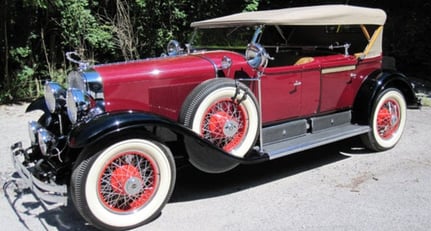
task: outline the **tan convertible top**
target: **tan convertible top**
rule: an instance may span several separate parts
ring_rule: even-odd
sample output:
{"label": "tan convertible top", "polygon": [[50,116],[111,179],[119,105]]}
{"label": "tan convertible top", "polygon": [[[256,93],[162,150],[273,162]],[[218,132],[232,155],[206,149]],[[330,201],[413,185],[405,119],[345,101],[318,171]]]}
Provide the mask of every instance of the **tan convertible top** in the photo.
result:
{"label": "tan convertible top", "polygon": [[224,27],[247,25],[259,25],[263,24],[270,25],[351,25],[383,25],[386,20],[386,13],[382,10],[378,9],[346,5],[321,5],[317,6],[299,7],[281,9],[239,13],[222,17],[201,21],[191,23],[191,27],[205,28]]}

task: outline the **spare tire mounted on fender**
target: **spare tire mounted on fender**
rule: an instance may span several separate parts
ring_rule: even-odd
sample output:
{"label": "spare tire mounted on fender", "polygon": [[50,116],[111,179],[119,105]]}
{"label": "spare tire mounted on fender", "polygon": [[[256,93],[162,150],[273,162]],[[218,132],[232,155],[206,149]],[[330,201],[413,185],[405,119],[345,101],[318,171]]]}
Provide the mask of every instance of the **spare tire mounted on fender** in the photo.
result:
{"label": "spare tire mounted on fender", "polygon": [[205,81],[195,88],[187,97],[182,107],[180,117],[180,122],[228,153],[241,158],[245,156],[255,143],[259,132],[259,115],[258,104],[256,98],[248,87],[236,80],[219,78]]}

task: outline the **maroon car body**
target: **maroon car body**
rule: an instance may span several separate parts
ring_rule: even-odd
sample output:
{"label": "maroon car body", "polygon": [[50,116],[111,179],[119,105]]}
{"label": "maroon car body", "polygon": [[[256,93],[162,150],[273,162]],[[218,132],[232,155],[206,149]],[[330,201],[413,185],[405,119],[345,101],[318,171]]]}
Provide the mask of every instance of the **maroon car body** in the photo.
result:
{"label": "maroon car body", "polygon": [[401,137],[405,124],[407,107],[418,107],[414,91],[407,77],[397,71],[392,60],[382,54],[382,33],[386,15],[383,10],[343,5],[325,5],[243,13],[192,23],[196,29],[192,40],[182,48],[176,40],[169,43],[165,54],[155,58],[99,65],[90,65],[84,61],[76,61],[75,52],[67,53],[67,59],[79,65],[78,70],[69,73],[67,88],[50,81],[45,85],[45,96],[31,103],[27,111],[44,110],[40,119],[29,123],[31,147],[23,149],[20,141],[12,146],[12,154],[15,167],[25,183],[37,197],[47,202],[66,203],[68,194],[80,214],[90,223],[101,229],[129,229],[149,222],[157,216],[168,201],[173,191],[178,167],[188,163],[204,172],[219,173],[227,171],[243,163],[256,163],[277,158],[354,136],[360,136],[367,148],[376,152],[393,148]]}

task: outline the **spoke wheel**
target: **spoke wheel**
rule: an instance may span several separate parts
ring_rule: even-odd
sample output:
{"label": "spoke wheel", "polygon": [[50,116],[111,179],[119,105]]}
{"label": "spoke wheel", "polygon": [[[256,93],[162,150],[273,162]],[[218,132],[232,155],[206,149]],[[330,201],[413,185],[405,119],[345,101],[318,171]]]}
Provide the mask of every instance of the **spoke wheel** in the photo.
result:
{"label": "spoke wheel", "polygon": [[169,199],[173,190],[175,181],[175,169],[174,160],[168,148],[158,142],[140,139],[127,139],[119,142],[114,142],[102,151],[86,159],[79,163],[72,174],[71,189],[73,201],[81,215],[91,223],[101,229],[116,230],[129,229],[149,222],[157,216]]}
{"label": "spoke wheel", "polygon": [[186,99],[181,111],[180,117],[180,121],[204,138],[225,151],[237,157],[244,157],[255,143],[258,135],[260,121],[257,101],[250,89],[245,85],[230,79],[212,79],[203,83],[193,90]]}
{"label": "spoke wheel", "polygon": [[154,161],[144,153],[138,152],[134,152],[124,153],[110,160],[106,166],[103,169],[98,181],[98,189],[99,197],[106,209],[121,213],[126,213],[137,210],[147,203],[153,196],[158,186],[159,175],[157,165],[151,161]]}
{"label": "spoke wheel", "polygon": [[248,121],[247,114],[244,107],[233,102],[232,99],[228,98],[219,101],[210,106],[206,112],[200,126],[201,130],[200,134],[211,142],[228,152],[232,151],[236,147],[243,141],[246,136],[246,133],[248,129]]}
{"label": "spoke wheel", "polygon": [[375,103],[372,111],[370,124],[371,126],[371,131],[361,137],[366,147],[375,151],[381,151],[393,148],[400,139],[404,129],[406,121],[406,103],[402,94],[396,89],[389,88],[381,93],[378,97]]}

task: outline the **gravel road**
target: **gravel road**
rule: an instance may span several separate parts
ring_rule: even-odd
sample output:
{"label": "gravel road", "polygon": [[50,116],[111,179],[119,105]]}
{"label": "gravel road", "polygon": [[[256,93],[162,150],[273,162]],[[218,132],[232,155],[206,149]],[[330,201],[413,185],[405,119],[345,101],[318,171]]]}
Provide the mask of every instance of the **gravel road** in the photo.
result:
{"label": "gravel road", "polygon": [[[225,174],[215,175],[201,173],[190,168],[180,172],[172,199],[164,209],[160,217],[151,223],[135,230],[317,230],[431,230],[431,108],[424,108],[420,110],[409,110],[406,130],[400,142],[394,149],[379,153],[372,153],[363,149],[358,139],[354,138],[273,161],[257,165],[241,166]],[[71,206],[43,205],[28,193],[16,194],[14,188],[11,184],[6,190],[0,189],[0,224],[3,230],[96,230],[84,222]],[[26,121],[38,118],[38,113],[24,114],[25,105],[4,106],[0,107],[0,184],[4,184],[14,172],[10,159],[9,146],[20,139],[29,144]]]}

